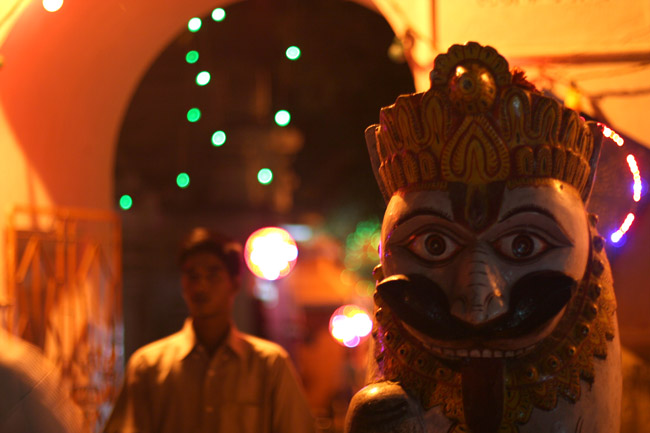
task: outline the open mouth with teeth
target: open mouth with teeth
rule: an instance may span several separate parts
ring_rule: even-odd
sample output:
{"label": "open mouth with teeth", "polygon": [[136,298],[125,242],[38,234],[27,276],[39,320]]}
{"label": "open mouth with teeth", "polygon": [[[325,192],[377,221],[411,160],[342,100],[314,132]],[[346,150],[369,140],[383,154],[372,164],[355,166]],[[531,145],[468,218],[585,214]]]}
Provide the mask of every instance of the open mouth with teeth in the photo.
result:
{"label": "open mouth with teeth", "polygon": [[383,280],[377,287],[377,293],[403,323],[408,331],[425,345],[430,352],[442,358],[452,359],[473,358],[510,358],[522,356],[533,350],[539,342],[551,332],[576,289],[577,281],[557,271],[539,271],[524,276],[512,286],[510,298],[510,307],[506,313],[487,322],[477,325],[462,320],[451,314],[447,297],[440,287],[433,281],[421,275],[394,275]]}
{"label": "open mouth with teeth", "polygon": [[[528,274],[516,282],[510,290],[509,308],[506,313],[478,325],[461,320],[450,312],[447,296],[435,282],[421,275],[394,275],[383,280],[377,287],[378,325],[383,331],[380,341],[378,362],[383,362],[391,380],[411,382],[409,371],[422,371],[427,378],[432,370],[437,384],[425,393],[429,405],[449,404],[460,389],[462,397],[462,409],[464,421],[474,433],[495,433],[499,428],[503,419],[508,358],[523,358],[537,347],[555,329],[578,287],[578,282],[558,271],[541,271]],[[439,360],[434,361],[416,349],[417,355],[409,354],[409,345],[399,342],[407,340],[397,336],[400,328],[418,340],[423,350]],[[394,363],[397,358],[411,365],[405,370]],[[415,379],[416,388],[428,380]],[[400,324],[391,324],[390,315],[398,319]],[[456,388],[456,391],[444,392],[445,387]],[[383,355],[392,351],[398,358]],[[386,307],[391,313],[387,316],[382,310]],[[532,380],[537,370],[532,369]],[[452,379],[455,373],[459,380]],[[388,349],[385,353],[382,344]]]}
{"label": "open mouth with teeth", "polygon": [[[453,360],[457,360],[469,358],[515,358],[526,355],[534,350],[538,346],[535,344],[531,345],[522,349],[512,350],[505,350],[489,348],[468,348],[456,349],[438,346],[435,346],[425,341],[425,347],[432,353],[442,358]],[[418,336],[417,331],[411,333]]]}

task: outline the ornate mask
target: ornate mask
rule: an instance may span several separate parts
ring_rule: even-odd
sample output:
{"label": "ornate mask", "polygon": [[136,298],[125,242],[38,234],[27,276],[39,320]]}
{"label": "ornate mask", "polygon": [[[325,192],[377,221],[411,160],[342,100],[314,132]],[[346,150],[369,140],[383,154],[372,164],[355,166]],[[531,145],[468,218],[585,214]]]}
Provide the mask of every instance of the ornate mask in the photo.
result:
{"label": "ornate mask", "polygon": [[595,124],[585,123],[578,114],[536,91],[520,72],[510,73],[507,61],[492,48],[470,43],[452,46],[447,53],[436,58],[429,92],[400,96],[394,105],[381,110],[380,124],[367,129],[366,136],[376,178],[388,204],[383,223],[376,301],[375,354],[381,379],[397,382],[419,402],[427,418],[427,432],[618,432],[620,412],[620,360],[613,289],[602,237],[595,231],[596,218],[585,211],[598,158],[601,135]]}

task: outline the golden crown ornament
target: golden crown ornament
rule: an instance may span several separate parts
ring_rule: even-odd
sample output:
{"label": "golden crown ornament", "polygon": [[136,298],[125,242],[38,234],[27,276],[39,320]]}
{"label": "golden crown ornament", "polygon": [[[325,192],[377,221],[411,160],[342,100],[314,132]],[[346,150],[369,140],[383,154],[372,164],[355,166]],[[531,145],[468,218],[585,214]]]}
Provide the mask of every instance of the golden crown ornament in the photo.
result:
{"label": "golden crown ornament", "polygon": [[547,179],[557,179],[573,185],[586,201],[591,188],[591,169],[598,155],[594,145],[600,146],[600,134],[594,134],[596,124],[584,121],[579,115],[552,98],[545,96],[526,80],[522,71],[510,72],[508,63],[494,48],[471,42],[466,45],[453,45],[448,52],[437,57],[431,75],[431,88],[426,92],[400,96],[394,104],[381,110],[380,123],[367,129],[366,135],[375,174],[386,202],[395,192],[414,190],[447,190],[451,182],[475,186],[504,181],[508,187],[539,183]]}

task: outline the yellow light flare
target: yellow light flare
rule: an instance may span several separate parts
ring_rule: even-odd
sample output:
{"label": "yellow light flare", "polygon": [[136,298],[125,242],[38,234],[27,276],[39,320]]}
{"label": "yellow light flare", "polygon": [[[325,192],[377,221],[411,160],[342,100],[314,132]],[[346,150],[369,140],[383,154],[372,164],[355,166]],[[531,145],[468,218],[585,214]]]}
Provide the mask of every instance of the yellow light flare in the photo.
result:
{"label": "yellow light flare", "polygon": [[296,263],[298,254],[298,249],[295,241],[287,231],[278,227],[266,227],[255,231],[251,234],[246,242],[244,255],[246,263],[250,271],[259,278],[272,281],[287,276],[293,269]]}
{"label": "yellow light flare", "polygon": [[624,139],[621,137],[614,131],[610,128],[602,124],[603,128],[603,135],[608,138],[612,139],[619,147],[624,145]]}
{"label": "yellow light flare", "polygon": [[330,319],[329,328],[330,333],[335,340],[340,344],[346,347],[351,348],[358,346],[364,338],[368,336],[372,330],[373,323],[368,314],[364,309],[356,305],[349,304],[342,306],[335,310]]}

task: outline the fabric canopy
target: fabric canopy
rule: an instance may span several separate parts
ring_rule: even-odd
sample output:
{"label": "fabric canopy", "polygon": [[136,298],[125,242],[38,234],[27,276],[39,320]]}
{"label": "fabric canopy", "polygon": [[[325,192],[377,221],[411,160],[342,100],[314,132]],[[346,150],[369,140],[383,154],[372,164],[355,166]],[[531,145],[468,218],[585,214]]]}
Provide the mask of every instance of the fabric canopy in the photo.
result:
{"label": "fabric canopy", "polygon": [[450,45],[470,41],[492,46],[508,59],[511,66],[522,67],[539,88],[552,93],[569,105],[606,122],[619,133],[650,147],[650,2],[645,0],[390,0],[372,0],[376,7],[385,16],[404,45],[406,57],[411,63],[417,90],[422,91],[429,87],[428,75],[437,54],[446,52]]}

